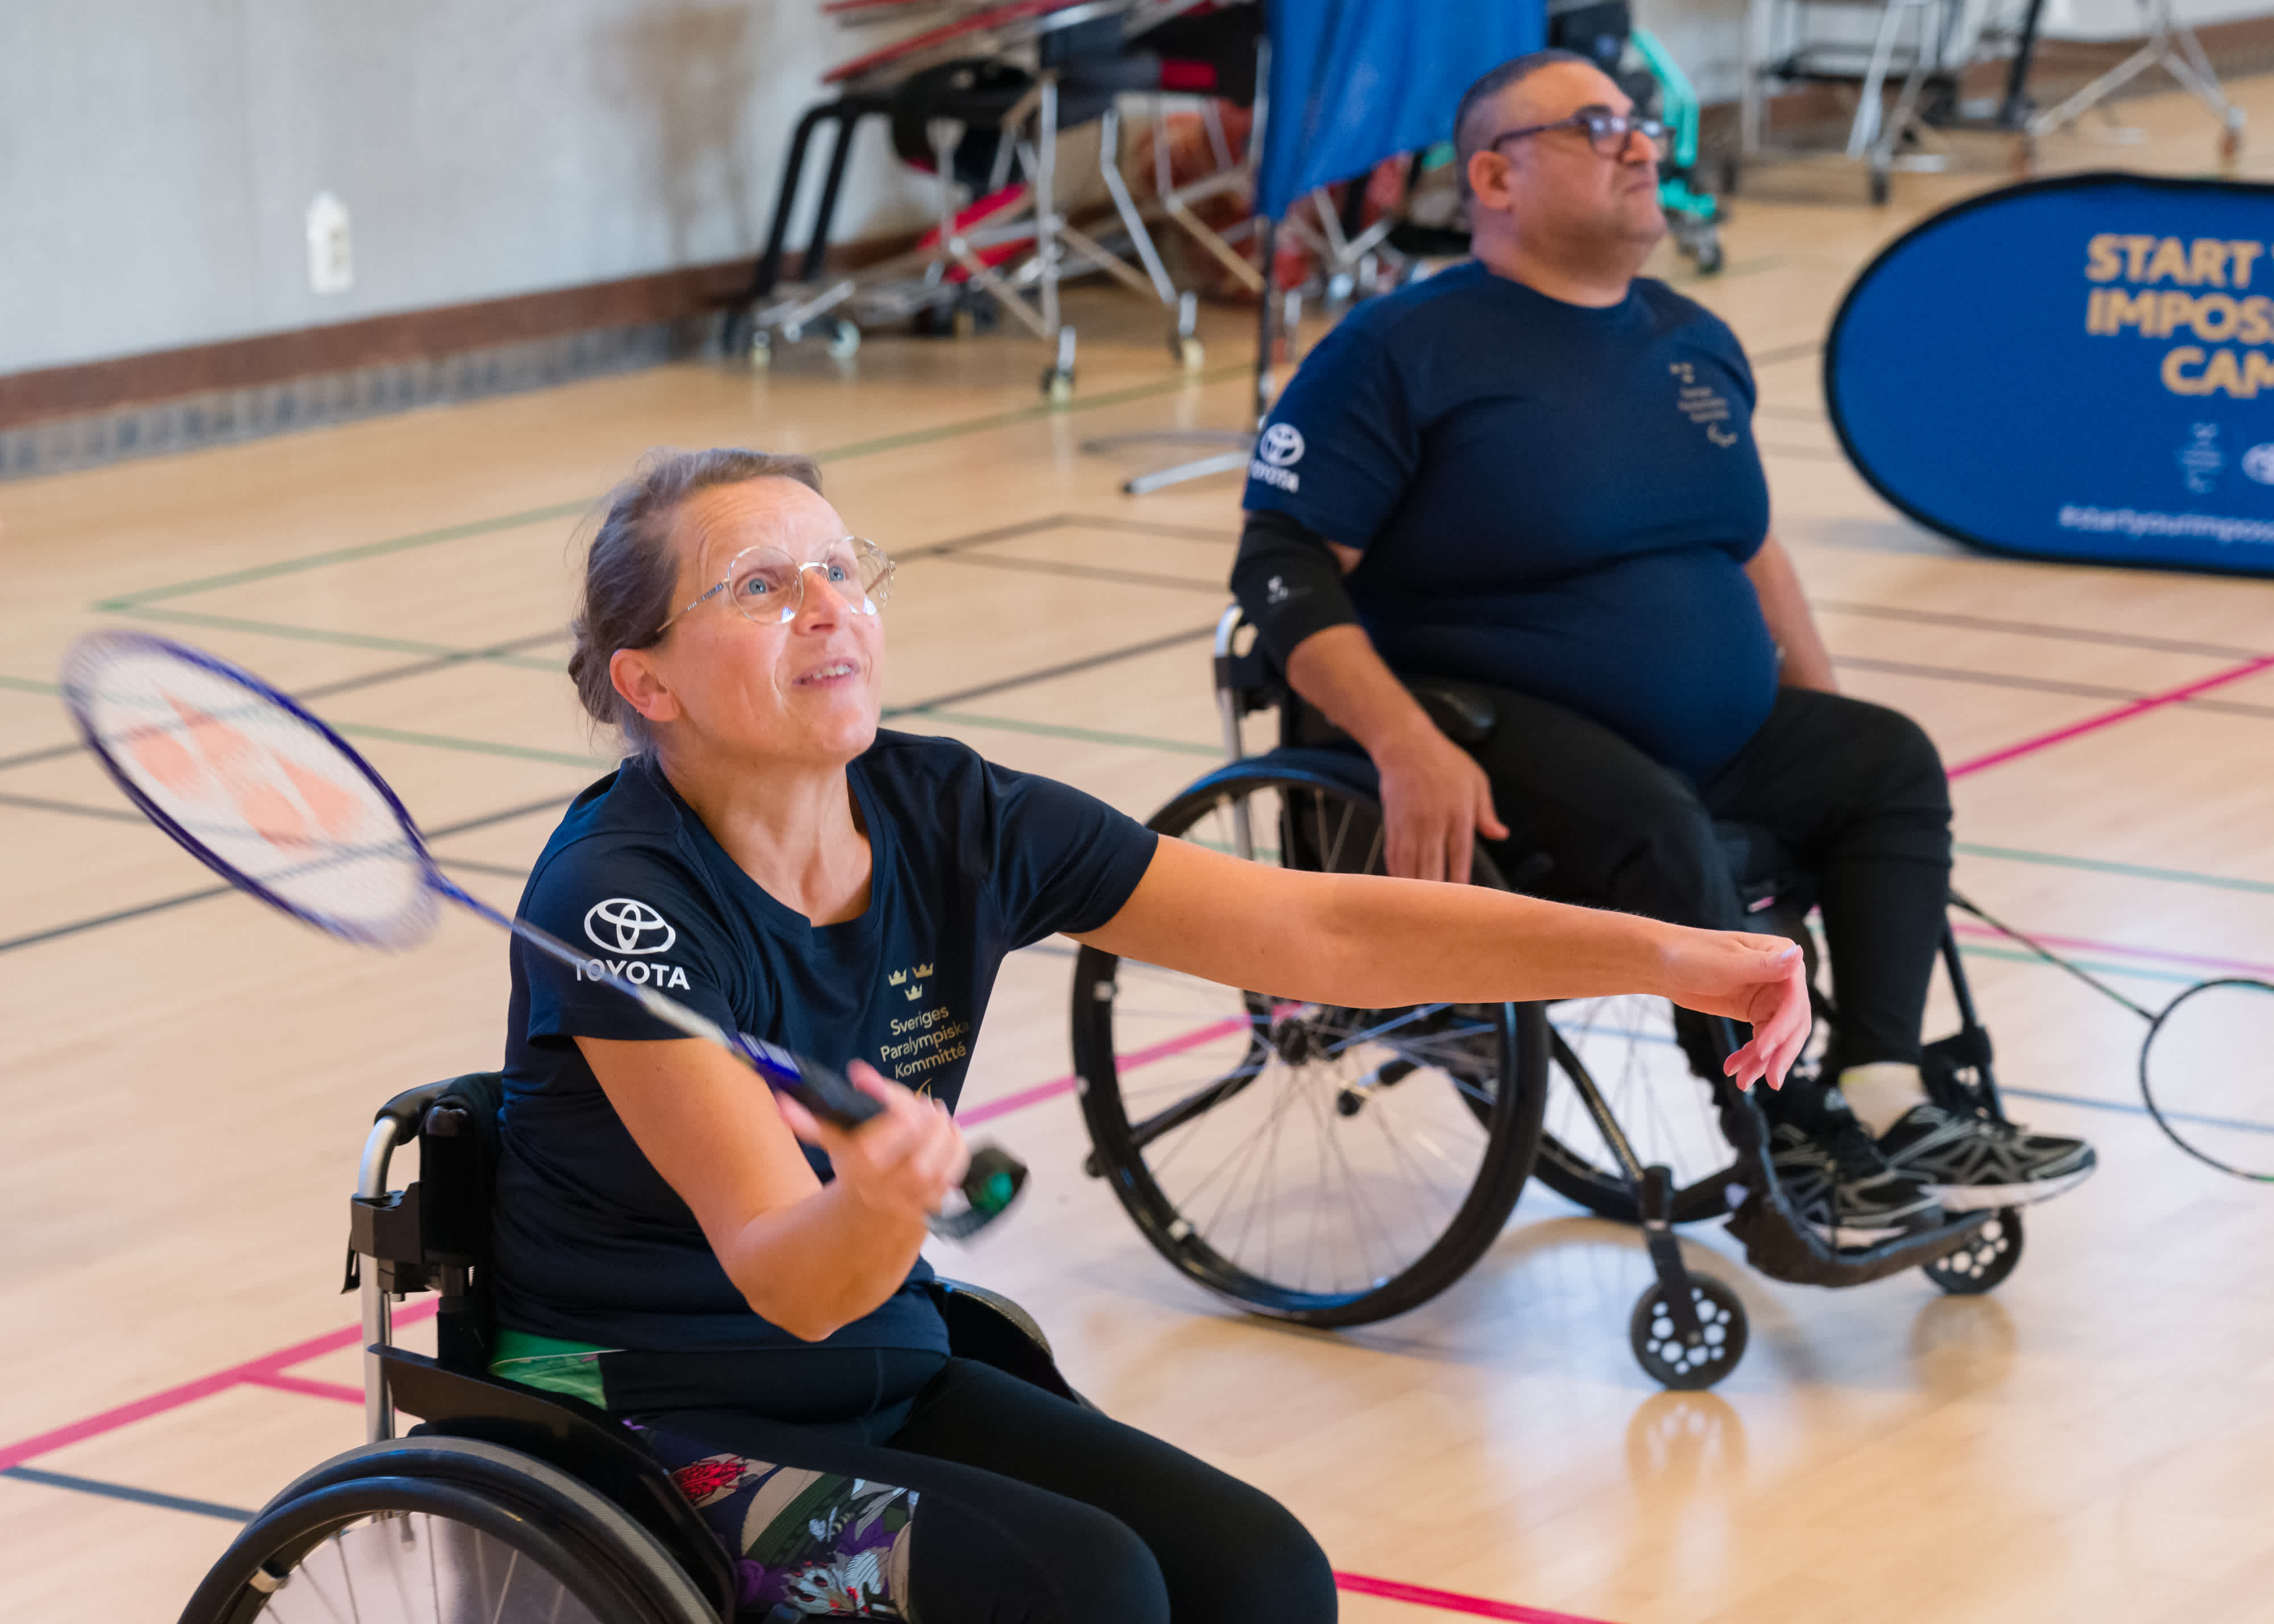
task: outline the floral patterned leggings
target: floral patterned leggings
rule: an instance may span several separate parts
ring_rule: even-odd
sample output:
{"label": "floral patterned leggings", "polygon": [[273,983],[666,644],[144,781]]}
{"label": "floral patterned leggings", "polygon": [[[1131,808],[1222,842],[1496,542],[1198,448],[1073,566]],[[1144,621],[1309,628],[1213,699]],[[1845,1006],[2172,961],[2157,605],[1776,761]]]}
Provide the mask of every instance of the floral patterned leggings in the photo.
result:
{"label": "floral patterned leggings", "polygon": [[1266,1495],[1157,1440],[983,1365],[950,1357],[915,1392],[906,1417],[881,1442],[862,1441],[859,1427],[805,1426],[733,1410],[674,1409],[627,1416],[740,1563],[744,1617],[775,1610],[951,1624],[1331,1624],[1337,1613],[1333,1579],[1323,1553],[1291,1514]]}

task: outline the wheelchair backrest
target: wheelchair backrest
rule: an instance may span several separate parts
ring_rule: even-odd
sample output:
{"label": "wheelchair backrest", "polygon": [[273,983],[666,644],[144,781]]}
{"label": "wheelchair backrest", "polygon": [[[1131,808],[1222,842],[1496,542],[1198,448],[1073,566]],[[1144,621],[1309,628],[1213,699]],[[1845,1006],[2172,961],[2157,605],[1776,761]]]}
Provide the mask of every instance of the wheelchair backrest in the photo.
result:
{"label": "wheelchair backrest", "polygon": [[352,1208],[351,1248],[380,1273],[381,1289],[393,1294],[438,1290],[437,1349],[440,1363],[448,1369],[480,1373],[488,1368],[492,1321],[488,1281],[491,1217],[499,1155],[502,1080],[496,1072],[478,1072],[405,1091],[387,1101],[376,1117],[395,1123],[396,1144],[416,1140],[420,1148],[419,1177],[402,1191],[376,1200],[359,1197]]}

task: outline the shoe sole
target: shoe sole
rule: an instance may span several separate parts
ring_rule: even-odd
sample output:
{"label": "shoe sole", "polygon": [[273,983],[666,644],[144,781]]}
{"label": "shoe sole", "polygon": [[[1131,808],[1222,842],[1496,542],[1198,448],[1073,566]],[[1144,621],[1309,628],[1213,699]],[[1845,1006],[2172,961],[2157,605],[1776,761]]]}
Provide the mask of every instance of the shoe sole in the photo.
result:
{"label": "shoe sole", "polygon": [[2064,1176],[2018,1184],[1993,1185],[1953,1185],[1928,1184],[1924,1187],[1947,1212],[1966,1212],[2021,1207],[2041,1202],[2066,1193],[2089,1178],[2097,1169],[2097,1164]]}
{"label": "shoe sole", "polygon": [[1867,1229],[1849,1226],[1830,1226],[1811,1222],[1809,1226],[1813,1232],[1835,1248],[1871,1247],[1883,1242],[1916,1234],[1939,1226],[1930,1225],[1916,1228],[1909,1224],[1893,1224]]}

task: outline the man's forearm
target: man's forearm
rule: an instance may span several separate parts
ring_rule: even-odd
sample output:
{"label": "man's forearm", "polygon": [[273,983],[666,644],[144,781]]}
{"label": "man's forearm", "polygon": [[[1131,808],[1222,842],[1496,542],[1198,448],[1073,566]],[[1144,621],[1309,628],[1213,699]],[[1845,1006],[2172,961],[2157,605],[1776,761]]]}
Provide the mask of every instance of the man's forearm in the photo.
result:
{"label": "man's forearm", "polygon": [[1764,620],[1783,658],[1780,675],[1783,685],[1837,693],[1837,679],[1790,556],[1772,535],[1745,568],[1755,589]]}
{"label": "man's forearm", "polygon": [[1358,741],[1376,762],[1417,737],[1434,736],[1434,725],[1375,650],[1363,628],[1354,624],[1330,627],[1307,637],[1293,650],[1286,663],[1286,675],[1298,694]]}

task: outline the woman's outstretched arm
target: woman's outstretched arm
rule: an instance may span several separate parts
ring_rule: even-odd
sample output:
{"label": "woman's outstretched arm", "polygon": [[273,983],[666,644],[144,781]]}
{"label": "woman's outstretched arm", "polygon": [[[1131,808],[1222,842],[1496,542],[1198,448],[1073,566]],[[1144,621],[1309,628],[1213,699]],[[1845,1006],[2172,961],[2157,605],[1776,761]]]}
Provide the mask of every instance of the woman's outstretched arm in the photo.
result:
{"label": "woman's outstretched arm", "polygon": [[1388,1008],[1424,1002],[1525,1002],[1626,993],[1660,995],[1689,1008],[1750,1023],[1753,1038],[1728,1062],[1728,1072],[1743,1087],[1764,1078],[1778,1087],[1809,1033],[1810,1012],[1799,947],[1781,937],[1687,929],[1626,914],[1576,907],[1469,885],[1292,871],[1241,861],[1181,840],[1163,838],[1140,885],[1113,919],[1079,939],[1103,951],[1276,996],[1361,1008]]}

